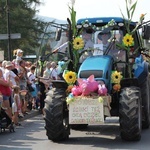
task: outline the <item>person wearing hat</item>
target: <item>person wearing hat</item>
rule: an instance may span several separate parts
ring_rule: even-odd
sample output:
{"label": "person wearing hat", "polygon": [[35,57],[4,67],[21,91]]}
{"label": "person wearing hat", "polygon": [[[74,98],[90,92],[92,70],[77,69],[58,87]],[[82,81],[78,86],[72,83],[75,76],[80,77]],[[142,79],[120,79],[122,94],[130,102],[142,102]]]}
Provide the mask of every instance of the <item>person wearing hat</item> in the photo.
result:
{"label": "person wearing hat", "polygon": [[[17,85],[19,82],[19,77],[11,70],[13,65],[11,61],[7,61],[5,65],[5,70],[3,75],[5,80],[10,82],[11,84],[11,86]],[[11,96],[9,98],[10,104],[10,108],[12,106],[13,100],[13,96],[11,93]]]}
{"label": "person wearing hat", "polygon": [[12,83],[12,85],[17,85],[19,81],[19,78],[12,70],[13,65],[11,61],[7,61],[5,65],[5,69],[4,76],[5,80],[13,82]]}
{"label": "person wearing hat", "polygon": [[[82,63],[87,57],[92,56],[92,51],[90,50],[93,50],[94,46],[94,42],[92,40],[92,32],[90,33],[85,30],[83,30],[82,35],[82,37],[84,41],[84,47],[82,51],[81,50],[81,54],[84,50],[85,52],[82,54],[79,60],[80,63]],[[85,51],[86,49],[88,51]]]}
{"label": "person wearing hat", "polygon": [[106,31],[105,28],[103,31],[99,32],[97,36],[98,42],[97,46],[98,45],[99,46],[95,47],[93,54],[94,56],[99,55],[100,55],[104,54],[108,47],[109,47],[110,43],[108,40],[111,38],[111,32],[110,31]]}
{"label": "person wearing hat", "polygon": [[3,71],[3,75],[5,71],[5,68],[7,60],[3,60],[2,63],[1,70]]}
{"label": "person wearing hat", "polygon": [[103,51],[105,51],[109,45],[110,43],[108,41],[111,37],[111,32],[109,31],[103,31],[98,34],[98,39],[101,40],[101,41],[103,45]]}
{"label": "person wearing hat", "polygon": [[84,50],[89,49],[94,47],[94,44],[92,40],[92,33],[88,33],[85,31],[84,32],[83,30],[82,37],[84,41],[85,46],[84,44]]}

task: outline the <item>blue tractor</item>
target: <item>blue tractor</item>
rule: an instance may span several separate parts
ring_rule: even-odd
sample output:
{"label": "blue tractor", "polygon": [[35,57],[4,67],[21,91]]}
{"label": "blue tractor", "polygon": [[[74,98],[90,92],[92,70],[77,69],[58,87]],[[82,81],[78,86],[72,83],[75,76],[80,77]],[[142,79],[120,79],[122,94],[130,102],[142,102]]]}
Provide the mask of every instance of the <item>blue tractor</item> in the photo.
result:
{"label": "blue tractor", "polygon": [[[129,27],[132,31],[136,26],[136,29],[133,35],[134,43],[129,49],[124,49],[124,46],[122,46],[123,37],[127,34],[126,26],[127,20],[119,17],[105,17],[103,18],[89,18],[81,19],[77,21],[77,27],[78,33],[82,35],[82,29],[88,33],[92,35],[92,40],[94,44],[94,49],[86,49],[81,52],[85,57],[79,62],[77,72],[78,70],[78,78],[87,79],[90,75],[94,75],[96,81],[101,81],[107,86],[108,92],[111,97],[110,110],[110,116],[118,116],[120,125],[120,135],[123,140],[134,141],[140,140],[142,128],[149,128],[150,124],[150,93],[149,64],[144,58],[145,55],[148,55],[146,50],[143,45],[143,40],[149,40],[150,36],[150,29],[149,22],[145,22],[137,27],[137,22],[130,22]],[[63,140],[69,138],[70,131],[70,127],[75,128],[86,127],[88,124],[69,124],[69,108],[66,102],[66,90],[68,86],[64,80],[54,80],[53,83],[54,89],[47,93],[47,96],[45,100],[45,117],[44,115],[46,133],[49,139],[53,141],[58,141]],[[113,71],[121,72],[122,78],[120,82],[121,89],[116,92],[114,92],[112,80],[111,76]],[[69,64],[67,69],[74,70],[73,67],[74,57],[72,53],[72,48],[70,44],[72,41],[72,33],[71,24],[68,19],[69,29],[69,49],[70,59],[72,60]],[[97,38],[99,33],[110,32],[109,43],[105,51],[102,47],[102,41]],[[95,50],[100,52],[98,54],[94,54]],[[92,55],[87,55],[92,51]],[[104,116],[104,119],[108,116]],[[129,42],[127,38],[127,42]]]}

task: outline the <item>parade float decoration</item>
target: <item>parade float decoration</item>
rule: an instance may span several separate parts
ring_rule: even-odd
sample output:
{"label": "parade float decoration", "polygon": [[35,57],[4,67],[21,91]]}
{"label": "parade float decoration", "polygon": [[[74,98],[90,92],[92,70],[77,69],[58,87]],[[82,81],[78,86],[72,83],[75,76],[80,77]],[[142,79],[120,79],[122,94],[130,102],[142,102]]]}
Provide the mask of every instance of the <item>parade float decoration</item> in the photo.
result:
{"label": "parade float decoration", "polygon": [[[53,81],[54,88],[50,95],[48,93],[45,103],[45,116],[47,135],[50,140],[57,141],[64,139],[68,139],[70,132],[70,127],[76,129],[84,126],[105,123],[109,117],[116,116],[114,117],[119,117],[120,131],[120,135],[123,140],[134,141],[140,140],[141,136],[141,127],[149,128],[150,124],[149,111],[149,100],[150,101],[148,93],[149,89],[148,67],[147,63],[142,58],[142,52],[145,48],[142,44],[142,37],[147,37],[144,39],[149,39],[149,35],[150,31],[149,24],[142,24],[145,15],[141,15],[139,22],[132,22],[132,18],[136,7],[137,1],[135,2],[129,0],[125,0],[127,12],[127,17],[126,19],[122,12],[123,17],[105,17],[85,18],[79,19],[76,23],[76,13],[74,9],[74,0],[72,0],[72,4],[69,9],[72,18],[67,20],[69,25],[69,40],[68,44],[69,46],[70,62],[63,73],[63,81]],[[90,30],[95,38],[96,38],[99,32],[106,31],[110,31],[113,35],[110,41],[110,47],[101,55],[88,57],[80,64],[79,59],[85,43],[80,34],[84,30],[88,31]],[[140,36],[139,29],[144,29],[144,36]],[[122,37],[117,42],[116,38],[118,34]],[[122,55],[124,59],[118,59],[119,55]]]}

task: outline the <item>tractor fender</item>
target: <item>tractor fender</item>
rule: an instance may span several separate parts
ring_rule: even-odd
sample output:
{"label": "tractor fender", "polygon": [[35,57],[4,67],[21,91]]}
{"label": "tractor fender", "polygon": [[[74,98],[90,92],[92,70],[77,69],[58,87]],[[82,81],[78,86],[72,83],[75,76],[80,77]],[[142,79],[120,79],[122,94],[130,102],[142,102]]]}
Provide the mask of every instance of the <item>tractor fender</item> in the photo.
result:
{"label": "tractor fender", "polygon": [[134,75],[137,79],[138,77],[139,84],[143,83],[146,79],[148,77],[149,71],[148,72],[149,65],[145,60],[144,62],[142,55],[141,55],[135,59]]}

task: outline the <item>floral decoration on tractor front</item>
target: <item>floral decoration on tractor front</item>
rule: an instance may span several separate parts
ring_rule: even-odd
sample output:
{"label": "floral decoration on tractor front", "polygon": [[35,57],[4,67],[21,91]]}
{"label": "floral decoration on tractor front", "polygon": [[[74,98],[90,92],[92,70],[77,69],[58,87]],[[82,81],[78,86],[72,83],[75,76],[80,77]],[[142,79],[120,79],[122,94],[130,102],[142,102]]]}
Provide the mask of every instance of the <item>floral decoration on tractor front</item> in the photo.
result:
{"label": "floral decoration on tractor front", "polygon": [[[72,41],[70,44],[71,44],[73,56],[72,64],[73,64],[73,71],[67,70],[64,71],[63,76],[68,85],[68,89],[65,91],[67,92],[69,96],[67,98],[67,103],[69,103],[74,100],[74,96],[89,96],[93,94],[93,93],[99,96],[107,95],[107,89],[104,83],[100,83],[94,80],[94,76],[92,75],[87,79],[86,80],[78,79],[77,76],[78,69],[79,59],[81,55],[80,51],[83,50],[84,46],[84,41],[80,35],[80,34],[84,28],[89,28],[94,31],[96,27],[89,22],[88,20],[84,21],[80,26],[79,28],[76,24],[76,11],[74,10],[75,0],[71,0],[71,6],[69,6],[69,10],[71,18]],[[130,62],[127,62],[128,66],[128,73],[130,78],[134,77],[133,76],[133,68],[139,47],[135,49],[134,46],[134,35],[139,26],[141,25],[143,21],[146,14],[142,14],[135,28],[131,30],[130,25],[131,24],[135,9],[136,9],[137,1],[133,2],[130,0],[125,0],[126,4],[127,20],[121,10],[121,13],[125,21],[126,33],[123,38],[121,43],[117,43],[117,47],[126,51],[127,53],[128,61]],[[113,89],[113,92],[119,92],[121,88],[120,83],[120,82],[123,78],[122,73],[116,70],[114,70],[111,75],[111,81]],[[99,28],[107,28],[112,26],[116,24],[114,20],[112,20],[102,27]]]}

